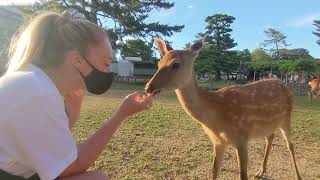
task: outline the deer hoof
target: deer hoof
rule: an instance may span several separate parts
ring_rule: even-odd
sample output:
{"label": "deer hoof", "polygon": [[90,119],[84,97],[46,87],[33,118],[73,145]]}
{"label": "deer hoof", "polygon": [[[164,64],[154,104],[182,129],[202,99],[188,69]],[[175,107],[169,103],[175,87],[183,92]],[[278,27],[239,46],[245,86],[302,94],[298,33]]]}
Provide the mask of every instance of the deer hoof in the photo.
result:
{"label": "deer hoof", "polygon": [[265,170],[264,169],[260,169],[256,175],[254,176],[259,179],[261,177],[262,177],[265,172]]}

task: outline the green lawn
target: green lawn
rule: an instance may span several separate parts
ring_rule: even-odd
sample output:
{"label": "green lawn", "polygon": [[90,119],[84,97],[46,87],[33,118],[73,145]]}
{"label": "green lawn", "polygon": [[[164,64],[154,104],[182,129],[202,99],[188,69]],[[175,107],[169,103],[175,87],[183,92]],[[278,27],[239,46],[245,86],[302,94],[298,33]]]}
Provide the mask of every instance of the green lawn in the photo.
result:
{"label": "green lawn", "polygon": [[[141,113],[129,118],[120,128],[102,155],[91,169],[101,170],[113,179],[208,179],[212,162],[212,146],[206,134],[202,131],[201,127],[188,116],[183,110],[177,100],[174,92],[168,92],[161,95],[155,102],[154,106],[148,111]],[[320,166],[320,104],[308,105],[308,97],[295,97],[295,107],[292,115],[293,119],[293,138],[297,153],[297,160],[302,176],[306,179],[315,179],[319,178]],[[85,139],[99,127],[104,119],[108,118],[111,114],[118,106],[122,98],[127,94],[136,91],[143,92],[143,86],[114,84],[109,92],[104,96],[86,96],[81,117],[74,129],[74,134],[77,141],[80,142]],[[277,134],[268,164],[268,175],[275,179],[292,179],[294,174],[284,141],[281,137]],[[264,139],[253,141],[250,145],[250,154],[249,175],[253,176],[258,170],[261,163],[264,150]],[[228,149],[220,175],[220,179],[232,179],[237,178],[238,172],[235,153],[233,149]]]}

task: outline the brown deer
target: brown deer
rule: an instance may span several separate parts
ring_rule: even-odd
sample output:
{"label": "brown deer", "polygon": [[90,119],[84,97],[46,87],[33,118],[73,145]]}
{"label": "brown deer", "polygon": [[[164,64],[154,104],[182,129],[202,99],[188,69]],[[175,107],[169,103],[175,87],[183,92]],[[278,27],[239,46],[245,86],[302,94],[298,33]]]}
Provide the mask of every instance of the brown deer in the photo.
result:
{"label": "brown deer", "polygon": [[307,83],[310,85],[309,97],[309,101],[312,105],[313,99],[316,100],[320,95],[320,86],[319,84],[320,80],[320,76],[317,77],[319,78],[313,79]]}
{"label": "brown deer", "polygon": [[212,170],[212,179],[217,179],[219,170],[223,159],[225,150],[228,145],[232,146],[237,150],[237,154],[241,180],[248,179],[247,173],[248,155],[248,141],[254,138],[265,137],[266,141],[266,146],[264,159],[260,170],[256,176],[262,176],[266,171],[267,160],[269,155],[275,131],[280,129],[285,140],[292,159],[295,170],[296,179],[301,179],[296,164],[293,145],[290,136],[290,118],[293,104],[292,100],[292,96],[288,88],[282,81],[273,79],[263,80],[245,85],[225,87],[217,91],[204,91],[198,87],[195,78],[195,74],[193,68],[193,64],[196,57],[203,45],[202,41],[194,43],[190,48],[183,50],[174,50],[158,37],[154,39],[163,57],[158,64],[158,70],[146,86],[146,92],[156,94],[165,91],[175,90],[179,100],[186,113],[201,124],[204,130],[213,142],[215,155]]}

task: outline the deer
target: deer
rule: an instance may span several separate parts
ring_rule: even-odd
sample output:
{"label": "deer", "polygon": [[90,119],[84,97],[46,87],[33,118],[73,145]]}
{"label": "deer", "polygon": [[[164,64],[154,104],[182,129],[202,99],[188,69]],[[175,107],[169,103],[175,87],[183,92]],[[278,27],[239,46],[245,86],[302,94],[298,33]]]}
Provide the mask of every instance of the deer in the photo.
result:
{"label": "deer", "polygon": [[202,89],[197,86],[195,72],[193,68],[195,60],[204,43],[203,41],[197,41],[187,49],[179,50],[175,50],[158,37],[155,40],[157,46],[162,57],[158,64],[158,69],[145,87],[146,93],[155,95],[165,91],[174,91],[183,109],[192,119],[201,124],[202,127],[211,140],[213,145],[213,163],[211,173],[212,179],[217,179],[220,168],[223,160],[226,147],[230,146],[236,149],[239,169],[239,178],[242,180],[248,179],[247,171],[248,161],[248,141],[252,139],[265,137],[266,145],[263,162],[259,171],[255,177],[262,177],[266,170],[267,162],[273,140],[275,135],[275,131],[280,129],[285,140],[295,171],[295,179],[299,180],[301,179],[296,162],[293,144],[290,135],[291,113],[293,105],[293,98],[287,86],[282,81],[275,79],[266,79],[243,85],[230,86],[214,91],[207,91]]}
{"label": "deer", "polygon": [[311,105],[312,103],[314,98],[315,101],[320,95],[320,86],[319,84],[320,80],[320,76],[318,76],[318,78],[313,79],[307,83],[310,85],[310,90],[308,96],[309,94],[309,101]]}

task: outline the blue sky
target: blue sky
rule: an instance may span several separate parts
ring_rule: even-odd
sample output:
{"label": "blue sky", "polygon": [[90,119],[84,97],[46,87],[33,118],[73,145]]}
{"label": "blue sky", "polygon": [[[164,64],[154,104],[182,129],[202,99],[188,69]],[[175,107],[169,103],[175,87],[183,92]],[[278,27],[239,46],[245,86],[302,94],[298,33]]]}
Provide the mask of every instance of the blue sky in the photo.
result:
{"label": "blue sky", "polygon": [[[153,11],[149,20],[172,25],[177,24],[184,24],[185,27],[181,33],[177,33],[168,39],[173,42],[172,44],[174,48],[182,48],[185,44],[194,40],[197,33],[204,32],[205,24],[204,20],[207,16],[219,13],[225,13],[234,16],[236,19],[232,26],[233,29],[232,36],[239,45],[233,49],[243,50],[247,48],[251,51],[259,46],[259,45],[265,38],[263,30],[270,27],[277,28],[287,36],[288,43],[292,45],[288,48],[305,48],[309,50],[311,55],[320,59],[320,46],[316,44],[316,38],[312,33],[316,28],[312,25],[313,19],[320,19],[320,0],[240,0],[175,0],[175,7],[168,10]],[[0,3],[31,3],[36,0],[0,0]]]}
{"label": "blue sky", "polygon": [[232,26],[233,29],[232,36],[239,45],[233,49],[238,49],[242,50],[247,48],[251,51],[259,46],[260,42],[264,40],[265,36],[263,30],[269,27],[273,27],[278,29],[286,35],[288,43],[292,45],[287,48],[305,48],[309,50],[311,55],[320,59],[320,46],[316,44],[316,37],[311,33],[316,29],[312,24],[314,19],[320,19],[320,0],[270,0],[266,1],[258,0],[199,0],[176,0],[175,6],[171,9],[158,12],[153,12],[150,17],[152,21],[160,21],[160,23],[167,23],[172,25],[177,24],[184,24],[185,27],[181,33],[178,33],[167,39],[173,42],[172,45],[175,48],[182,48],[185,44],[194,40],[195,36],[198,32],[203,32],[206,25],[204,21],[207,16],[219,13],[225,13],[236,18]]}

